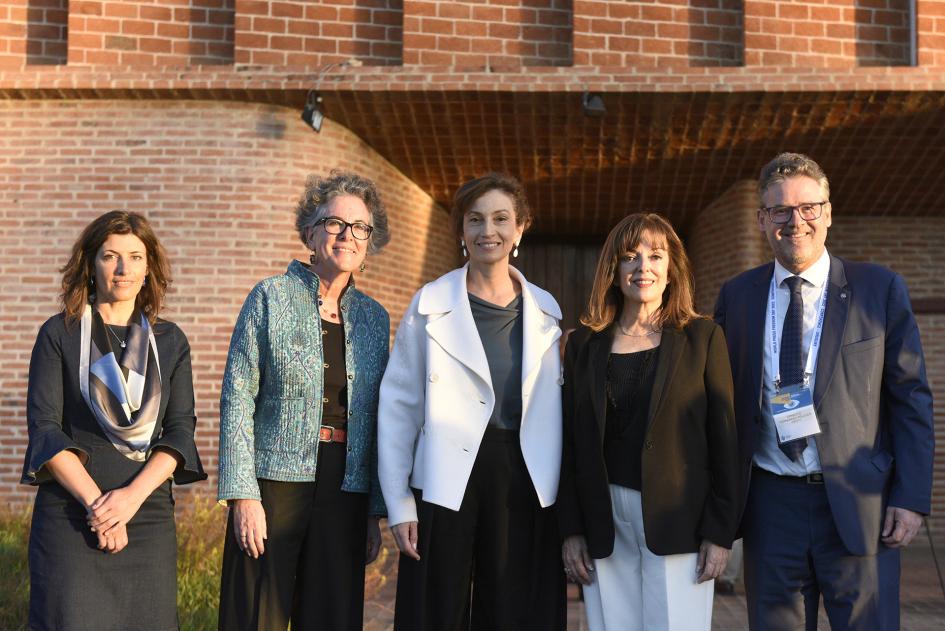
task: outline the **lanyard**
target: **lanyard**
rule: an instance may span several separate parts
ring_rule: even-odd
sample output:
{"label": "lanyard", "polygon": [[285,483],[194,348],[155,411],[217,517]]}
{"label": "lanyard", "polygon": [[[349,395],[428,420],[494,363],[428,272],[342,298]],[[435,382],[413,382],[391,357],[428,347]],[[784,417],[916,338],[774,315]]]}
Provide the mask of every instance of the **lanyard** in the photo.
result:
{"label": "lanyard", "polygon": [[[777,321],[776,286],[775,276],[773,274],[770,285],[768,305],[771,347],[771,360],[770,373],[773,377],[773,381],[776,392],[780,390],[780,375],[779,364],[780,346],[778,338]],[[805,386],[813,374],[814,363],[821,339],[827,303],[827,294],[829,282],[826,278],[820,298],[820,303],[817,321],[813,334],[804,372],[804,380]]]}

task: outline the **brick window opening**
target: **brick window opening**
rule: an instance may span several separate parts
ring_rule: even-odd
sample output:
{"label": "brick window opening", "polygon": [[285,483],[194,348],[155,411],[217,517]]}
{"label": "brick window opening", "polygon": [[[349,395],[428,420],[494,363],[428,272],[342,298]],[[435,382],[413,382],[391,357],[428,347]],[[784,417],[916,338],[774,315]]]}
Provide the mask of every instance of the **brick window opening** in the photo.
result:
{"label": "brick window opening", "polygon": [[912,0],[856,0],[855,5],[856,37],[856,52],[857,64],[861,66],[907,66],[912,64],[911,46],[912,42],[912,33],[910,15]]}
{"label": "brick window opening", "polygon": [[236,39],[236,64],[280,66],[316,66],[341,62],[355,57],[365,65],[384,66],[401,64],[403,56],[403,0],[333,0],[260,2],[248,0],[237,0]]}
{"label": "brick window opening", "polygon": [[29,0],[27,7],[27,28],[26,63],[32,65],[58,65],[66,63],[68,52],[67,34],[68,30],[68,0]]}
{"label": "brick window opening", "polygon": [[572,44],[573,0],[493,0],[442,2],[431,0],[405,0],[404,45],[404,64],[489,68],[496,69],[525,66],[568,66],[573,63]]}
{"label": "brick window opening", "polygon": [[691,66],[703,67],[740,66],[744,65],[744,0],[691,0],[689,4],[689,15],[688,54]]}

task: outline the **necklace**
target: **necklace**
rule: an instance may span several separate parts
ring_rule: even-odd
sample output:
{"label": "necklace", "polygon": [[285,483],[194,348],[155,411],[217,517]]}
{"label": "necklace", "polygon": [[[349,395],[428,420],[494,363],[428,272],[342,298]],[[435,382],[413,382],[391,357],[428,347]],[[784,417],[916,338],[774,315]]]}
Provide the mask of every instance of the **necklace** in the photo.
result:
{"label": "necklace", "polygon": [[628,332],[618,321],[618,328],[622,335],[630,337],[640,338],[652,336],[660,333],[662,329],[652,331],[647,333],[639,334]]}
{"label": "necklace", "polygon": [[327,317],[331,320],[337,320],[338,318],[337,313],[333,313],[328,309],[324,307],[324,301],[319,291],[318,295],[317,302],[319,309],[323,315]]}
{"label": "necklace", "polygon": [[119,343],[122,349],[126,348],[126,340],[119,338],[110,325],[106,323],[106,328],[111,334]]}

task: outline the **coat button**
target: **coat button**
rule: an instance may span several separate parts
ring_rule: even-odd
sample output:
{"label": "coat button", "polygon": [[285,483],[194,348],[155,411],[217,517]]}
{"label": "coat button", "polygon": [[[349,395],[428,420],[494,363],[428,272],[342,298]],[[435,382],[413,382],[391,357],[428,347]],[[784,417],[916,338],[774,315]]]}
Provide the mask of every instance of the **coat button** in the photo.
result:
{"label": "coat button", "polygon": [[438,382],[439,377],[437,373],[432,373],[429,377],[429,382],[434,383]]}
{"label": "coat button", "polygon": [[328,364],[327,362],[323,364],[323,367],[326,369],[330,368],[329,362]]}
{"label": "coat button", "polygon": [[559,377],[557,380],[557,385],[561,386],[564,384],[564,380],[563,377]]}
{"label": "coat button", "polygon": [[645,449],[647,450],[651,450],[653,447],[653,443],[650,441],[646,441],[644,445]]}
{"label": "coat button", "polygon": [[353,451],[353,448],[350,446],[347,447],[347,452],[350,453]]}
{"label": "coat button", "polygon": [[329,402],[329,398],[325,397],[323,399],[323,403],[327,403]]}
{"label": "coat button", "polygon": [[347,375],[347,379],[350,381],[351,381],[355,378],[354,377],[352,373],[348,373]]}

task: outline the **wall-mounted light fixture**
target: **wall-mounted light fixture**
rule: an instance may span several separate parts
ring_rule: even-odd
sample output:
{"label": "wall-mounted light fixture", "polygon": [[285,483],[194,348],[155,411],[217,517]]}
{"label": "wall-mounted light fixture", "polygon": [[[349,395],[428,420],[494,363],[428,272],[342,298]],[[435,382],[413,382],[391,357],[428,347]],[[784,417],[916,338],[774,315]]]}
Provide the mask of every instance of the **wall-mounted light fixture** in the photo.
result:
{"label": "wall-mounted light fixture", "polygon": [[589,117],[596,118],[600,118],[604,116],[606,112],[606,108],[604,104],[603,99],[600,93],[583,92],[582,103],[584,114]]}

